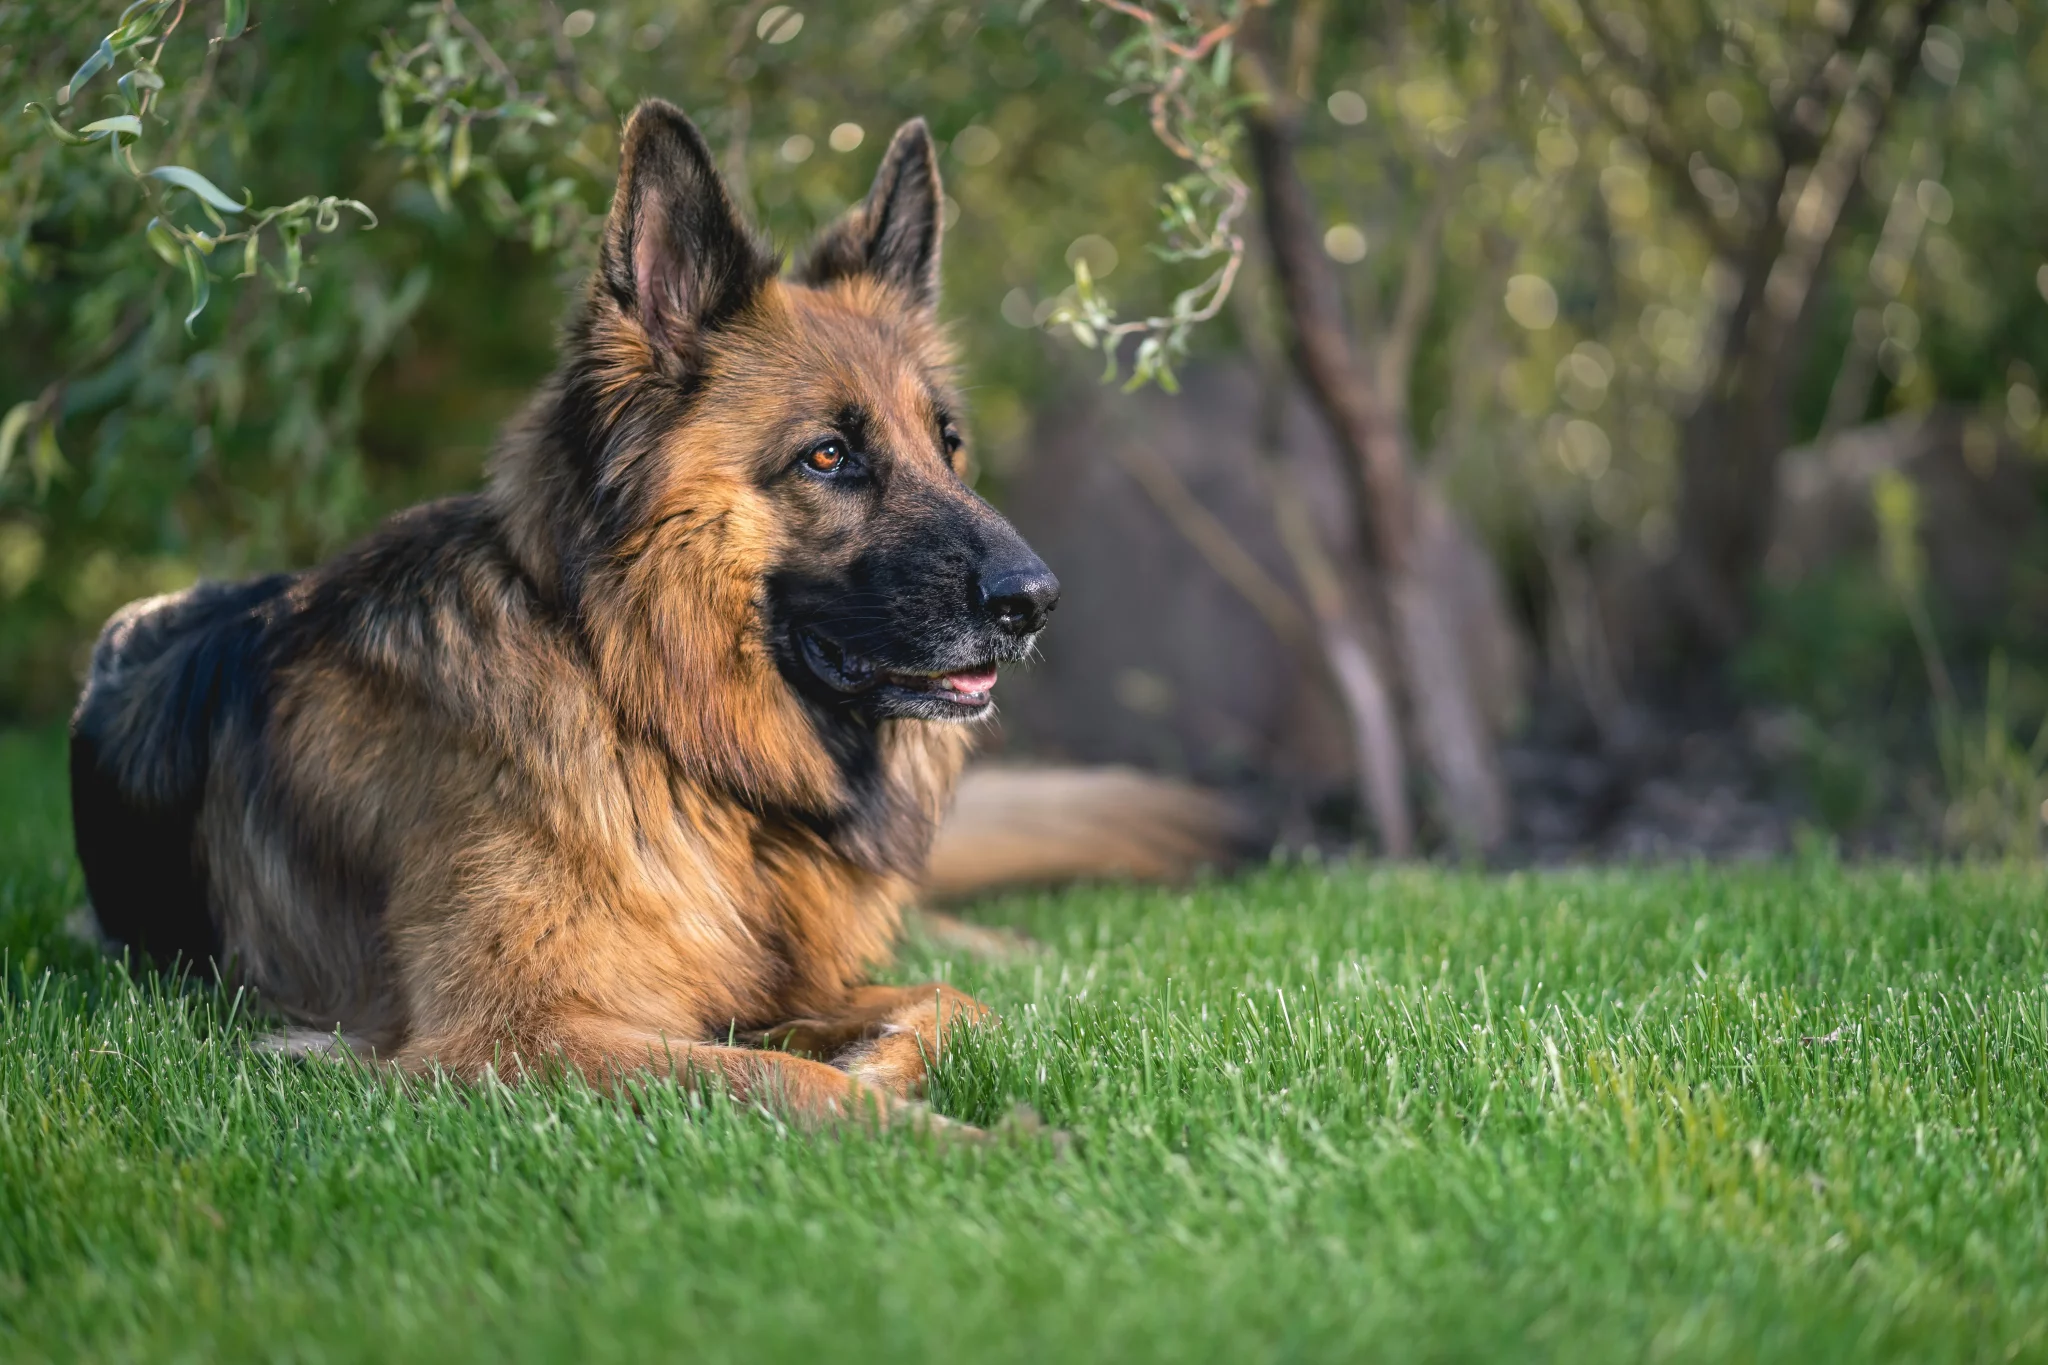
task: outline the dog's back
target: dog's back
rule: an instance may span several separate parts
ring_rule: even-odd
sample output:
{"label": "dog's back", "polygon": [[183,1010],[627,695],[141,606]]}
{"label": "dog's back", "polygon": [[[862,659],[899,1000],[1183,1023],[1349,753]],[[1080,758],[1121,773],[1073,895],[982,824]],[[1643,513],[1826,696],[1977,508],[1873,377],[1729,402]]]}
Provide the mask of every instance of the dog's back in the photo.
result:
{"label": "dog's back", "polygon": [[72,722],[71,779],[74,828],[87,887],[103,932],[165,964],[181,956],[196,966],[221,953],[220,936],[209,907],[204,869],[195,852],[196,826],[220,727],[232,717],[251,721],[260,704],[263,653],[271,617],[292,576],[276,575],[241,584],[203,583],[185,591],[132,603],[109,620],[94,650],[88,681]]}

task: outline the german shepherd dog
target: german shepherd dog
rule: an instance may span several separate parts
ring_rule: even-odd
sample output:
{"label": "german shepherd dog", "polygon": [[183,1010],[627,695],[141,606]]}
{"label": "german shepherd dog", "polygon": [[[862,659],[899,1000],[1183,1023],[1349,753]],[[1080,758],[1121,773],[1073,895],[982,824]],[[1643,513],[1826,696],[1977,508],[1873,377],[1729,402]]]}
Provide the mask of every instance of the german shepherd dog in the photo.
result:
{"label": "german shepherd dog", "polygon": [[822,233],[788,276],[737,213],[701,135],[676,107],[650,100],[630,117],[598,267],[567,327],[557,370],[499,442],[484,492],[415,507],[321,567],[131,603],[104,628],[72,729],[76,843],[102,930],[157,959],[211,960],[302,1026],[340,1031],[399,1067],[513,1075],[561,1065],[606,1084],[646,1070],[706,1081],[814,1124],[853,1112],[939,1124],[916,1103],[951,1028],[985,1017],[985,1007],[949,987],[866,984],[888,951],[1002,664],[1024,659],[1058,601],[1059,583],[1007,522],[968,487],[949,348],[936,318],[942,198],[933,142],[921,120],[895,134],[867,199]]}

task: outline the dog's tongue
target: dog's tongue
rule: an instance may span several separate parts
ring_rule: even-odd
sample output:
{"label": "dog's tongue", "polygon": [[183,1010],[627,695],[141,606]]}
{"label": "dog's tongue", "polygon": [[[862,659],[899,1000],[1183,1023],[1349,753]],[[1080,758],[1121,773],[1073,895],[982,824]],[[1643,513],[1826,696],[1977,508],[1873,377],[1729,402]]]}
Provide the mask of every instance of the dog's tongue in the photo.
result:
{"label": "dog's tongue", "polygon": [[954,673],[943,676],[940,681],[944,688],[962,693],[975,694],[989,692],[998,681],[997,669],[991,668],[983,671]]}

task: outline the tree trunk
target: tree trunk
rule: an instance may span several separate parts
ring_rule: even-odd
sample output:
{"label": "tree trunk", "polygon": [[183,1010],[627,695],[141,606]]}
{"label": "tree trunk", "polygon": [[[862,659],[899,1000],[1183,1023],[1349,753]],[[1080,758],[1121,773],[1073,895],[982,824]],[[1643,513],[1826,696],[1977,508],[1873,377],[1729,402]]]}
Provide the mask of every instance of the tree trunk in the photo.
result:
{"label": "tree trunk", "polygon": [[1750,600],[1768,540],[1778,454],[1792,443],[1787,385],[1767,377],[1733,385],[1703,399],[1682,428],[1677,551],[1671,570],[1687,648],[1712,658],[1722,656],[1742,639],[1748,627]]}
{"label": "tree trunk", "polygon": [[1295,364],[1342,453],[1362,542],[1385,598],[1381,614],[1414,743],[1431,778],[1441,820],[1461,849],[1482,852],[1499,845],[1507,831],[1507,804],[1493,737],[1472,682],[1473,661],[1447,606],[1453,594],[1433,580],[1432,568],[1445,562],[1440,548],[1452,529],[1448,509],[1418,485],[1409,434],[1357,361],[1340,306],[1340,285],[1322,251],[1316,213],[1295,161],[1296,125],[1269,85],[1269,98],[1254,103],[1245,116],[1262,195],[1272,262],[1291,330]]}
{"label": "tree trunk", "polygon": [[[1818,281],[1860,180],[1862,169],[1919,57],[1922,40],[1946,0],[1917,0],[1881,63],[1860,66],[1823,138],[1815,146],[1788,111],[1778,124],[1780,165],[1753,207],[1757,225],[1742,249],[1740,291],[1723,328],[1718,373],[1682,432],[1677,554],[1670,577],[1674,605],[1688,644],[1712,661],[1725,655],[1746,633],[1753,590],[1767,544],[1779,455],[1792,443],[1791,390],[1809,354]],[[1879,0],[1862,0],[1849,29],[1857,46],[1876,31]],[[1828,68],[1822,67],[1808,84],[1817,92]],[[1795,166],[1806,173],[1790,191]]]}
{"label": "tree trunk", "polygon": [[1352,603],[1347,600],[1339,573],[1319,537],[1306,498],[1281,446],[1279,414],[1291,393],[1283,375],[1268,386],[1268,413],[1262,414],[1261,455],[1267,472],[1276,529],[1309,601],[1328,677],[1352,729],[1355,769],[1362,808],[1370,815],[1385,855],[1399,860],[1412,857],[1416,848],[1409,800],[1406,755],[1394,695],[1381,662],[1368,645]]}

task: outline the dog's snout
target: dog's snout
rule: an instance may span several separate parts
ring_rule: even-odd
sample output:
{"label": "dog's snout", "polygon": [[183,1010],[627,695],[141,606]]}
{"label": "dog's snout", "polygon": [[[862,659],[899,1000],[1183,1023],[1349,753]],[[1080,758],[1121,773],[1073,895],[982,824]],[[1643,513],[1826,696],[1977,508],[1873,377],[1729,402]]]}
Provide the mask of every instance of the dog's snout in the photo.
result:
{"label": "dog's snout", "polygon": [[1015,635],[1028,635],[1041,630],[1060,599],[1059,581],[1046,566],[1034,556],[1026,562],[1005,566],[983,576],[980,585],[981,606],[997,626]]}

